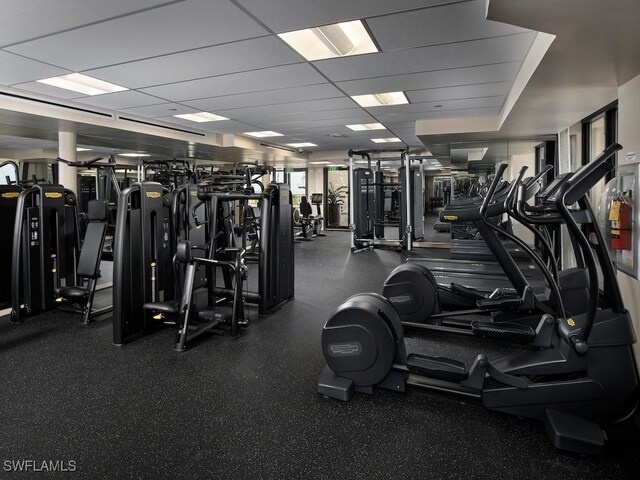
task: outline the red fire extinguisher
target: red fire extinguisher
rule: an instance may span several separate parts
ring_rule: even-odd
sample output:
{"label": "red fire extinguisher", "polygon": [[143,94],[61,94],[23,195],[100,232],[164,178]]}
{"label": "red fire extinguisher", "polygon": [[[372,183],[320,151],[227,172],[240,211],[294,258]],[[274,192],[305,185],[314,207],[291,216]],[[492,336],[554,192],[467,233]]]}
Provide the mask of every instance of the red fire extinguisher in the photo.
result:
{"label": "red fire extinguisher", "polygon": [[632,205],[623,197],[613,201],[611,206],[609,219],[611,223],[610,232],[610,241],[611,247],[615,250],[631,250],[632,228]]}

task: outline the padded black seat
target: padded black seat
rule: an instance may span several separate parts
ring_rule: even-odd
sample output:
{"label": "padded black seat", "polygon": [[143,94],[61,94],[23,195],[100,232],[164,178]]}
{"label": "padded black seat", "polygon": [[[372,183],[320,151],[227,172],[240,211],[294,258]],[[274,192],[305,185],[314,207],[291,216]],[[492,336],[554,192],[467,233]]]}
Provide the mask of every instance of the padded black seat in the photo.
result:
{"label": "padded black seat", "polygon": [[87,288],[79,286],[70,286],[68,287],[62,287],[55,289],[55,294],[62,297],[68,301],[75,300],[79,302],[84,302],[88,298],[89,292]]}
{"label": "padded black seat", "polygon": [[143,309],[150,310],[160,313],[169,314],[177,314],[179,311],[180,303],[175,301],[171,301],[167,302],[150,302],[143,305]]}
{"label": "padded black seat", "polygon": [[[109,215],[109,206],[107,200],[91,200],[88,204],[88,214],[89,220],[78,262],[77,275],[81,280],[81,285],[58,287],[55,291],[58,303],[79,304],[83,308],[84,323],[88,323],[90,317],[97,280],[100,276],[100,262],[106,234]],[[84,287],[84,280],[88,281]]]}

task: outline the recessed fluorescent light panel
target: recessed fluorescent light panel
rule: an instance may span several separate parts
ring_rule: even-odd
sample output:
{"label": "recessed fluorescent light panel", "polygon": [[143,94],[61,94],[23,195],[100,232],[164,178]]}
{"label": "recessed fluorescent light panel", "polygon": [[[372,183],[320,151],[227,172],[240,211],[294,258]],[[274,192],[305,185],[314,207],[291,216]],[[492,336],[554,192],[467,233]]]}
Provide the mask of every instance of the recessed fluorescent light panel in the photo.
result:
{"label": "recessed fluorescent light panel", "polygon": [[401,139],[400,139],[396,137],[388,137],[386,138],[372,138],[371,140],[375,143],[392,143],[401,142]]}
{"label": "recessed fluorescent light panel", "polygon": [[75,149],[77,150],[75,151],[80,152],[90,151],[93,149],[87,148],[79,147]]}
{"label": "recessed fluorescent light panel", "polygon": [[309,162],[309,164],[318,165],[327,165],[331,163],[332,162],[326,161],[316,161],[312,162]]}
{"label": "recessed fluorescent light panel", "polygon": [[140,153],[121,153],[123,154],[118,154],[119,156],[128,157],[148,157],[152,156],[150,154]]}
{"label": "recessed fluorescent light panel", "polygon": [[300,143],[290,143],[285,145],[295,148],[315,147],[317,146],[316,144],[308,142],[304,142]]}
{"label": "recessed fluorescent light panel", "polygon": [[380,123],[370,123],[368,124],[360,124],[346,125],[346,127],[354,131],[380,130],[384,130],[386,127]]}
{"label": "recessed fluorescent light panel", "polygon": [[408,104],[409,102],[404,92],[400,91],[396,92],[391,92],[360,95],[350,97],[361,106],[365,108],[394,105]]}
{"label": "recessed fluorescent light panel", "polygon": [[109,93],[113,93],[128,90],[128,88],[117,85],[97,79],[92,77],[77,73],[73,73],[67,75],[37,80],[37,82],[68,90],[74,91],[86,95],[91,96]]}
{"label": "recessed fluorescent light panel", "polygon": [[244,132],[244,134],[258,138],[272,137],[276,137],[283,136],[283,134],[272,131],[260,131],[258,132]]}
{"label": "recessed fluorescent light panel", "polygon": [[199,112],[197,113],[189,113],[185,114],[173,115],[174,117],[179,118],[186,120],[200,123],[207,122],[226,120],[229,118],[207,112]]}
{"label": "recessed fluorescent light panel", "polygon": [[309,61],[379,52],[360,19],[355,21],[345,22],[300,30],[278,34],[278,36]]}

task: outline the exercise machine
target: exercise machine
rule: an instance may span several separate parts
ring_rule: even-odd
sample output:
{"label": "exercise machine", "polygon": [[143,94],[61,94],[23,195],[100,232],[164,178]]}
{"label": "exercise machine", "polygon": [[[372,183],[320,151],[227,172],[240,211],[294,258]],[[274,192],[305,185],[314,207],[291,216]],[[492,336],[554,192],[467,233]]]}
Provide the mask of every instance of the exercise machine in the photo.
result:
{"label": "exercise machine", "polygon": [[[10,161],[0,162],[0,169],[5,166],[11,166],[15,171],[16,184],[12,182],[9,176],[5,177],[6,183],[0,185],[0,216],[7,225],[14,225],[15,221],[18,198],[22,189],[19,183],[19,169],[17,163]],[[0,230],[0,265],[11,265],[13,238],[13,230],[10,228],[4,228]],[[11,270],[7,268],[0,268],[0,309],[7,307],[11,301]]]}
{"label": "exercise machine", "polygon": [[[200,201],[209,203],[210,217],[208,221],[209,238],[217,238],[220,220],[224,217],[225,208],[230,212],[229,204],[235,202],[258,201],[260,210],[260,249],[258,257],[258,291],[243,291],[243,297],[247,303],[258,305],[260,316],[267,315],[269,311],[286,301],[294,298],[294,259],[293,244],[294,240],[292,195],[287,184],[271,183],[267,185],[262,193],[254,193],[235,190],[225,192],[215,185],[202,182],[198,185],[197,197]],[[232,296],[234,293],[232,288],[227,286],[213,288],[213,294]],[[191,208],[193,218],[196,205]],[[231,242],[228,246],[235,246]],[[210,259],[217,259],[213,255]],[[210,251],[215,255],[215,250]]]}
{"label": "exercise machine", "polygon": [[[559,311],[540,318],[554,327],[547,345],[521,351],[500,359],[491,359],[486,353],[479,353],[470,367],[458,359],[412,353],[407,354],[401,321],[393,305],[382,296],[371,293],[355,295],[340,306],[325,324],[322,334],[322,350],[327,364],[317,385],[317,391],[326,396],[346,401],[356,392],[370,393],[377,387],[403,392],[410,386],[468,401],[478,401],[487,409],[543,421],[553,445],[561,449],[588,454],[596,454],[602,451],[606,438],[603,428],[607,423],[628,418],[637,408],[638,373],[632,347],[636,339],[630,315],[624,307],[613,266],[599,227],[593,221],[598,264],[603,276],[605,296],[599,296],[598,269],[592,247],[570,209],[574,201],[593,219],[593,213],[588,199],[575,190],[590,175],[601,179],[603,171],[612,169],[601,157],[584,167],[560,188],[554,199],[556,210],[552,215],[560,217],[575,237],[587,265],[589,280],[589,303],[585,314],[563,317]],[[616,151],[622,147],[614,145]]]}
{"label": "exercise machine", "polygon": [[11,268],[11,322],[21,323],[26,316],[49,310],[57,306],[55,290],[60,287],[77,284],[76,272],[80,241],[76,194],[60,185],[50,184],[43,184],[24,189],[20,192],[17,201],[13,234]]}
{"label": "exercise machine", "polygon": [[78,259],[77,272],[77,278],[81,282],[77,285],[71,285],[61,286],[55,289],[56,301],[60,307],[83,315],[83,323],[87,324],[93,319],[112,311],[112,305],[107,305],[100,308],[94,308],[94,303],[97,281],[100,277],[100,265],[110,214],[109,206],[107,200],[90,200],[88,204],[88,223]]}
{"label": "exercise machine", "polygon": [[315,235],[321,237],[327,235],[324,233],[324,218],[321,212],[321,206],[323,202],[323,193],[311,193],[311,204],[316,206],[316,214],[310,213],[309,217],[313,222],[313,231]]}

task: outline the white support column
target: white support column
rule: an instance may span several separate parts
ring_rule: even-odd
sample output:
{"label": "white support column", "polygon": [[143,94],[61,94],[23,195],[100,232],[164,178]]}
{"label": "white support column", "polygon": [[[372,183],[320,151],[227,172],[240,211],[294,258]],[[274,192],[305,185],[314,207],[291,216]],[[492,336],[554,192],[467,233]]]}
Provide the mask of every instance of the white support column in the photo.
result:
{"label": "white support column", "polygon": [[[59,131],[58,148],[59,151],[58,156],[63,159],[68,161],[75,162],[77,158],[76,155],[76,134],[72,132],[67,132]],[[77,168],[75,168],[58,161],[58,183],[78,194],[77,183]]]}

